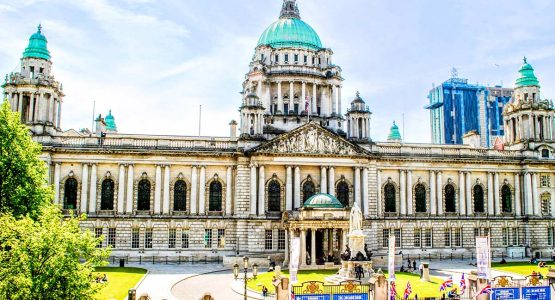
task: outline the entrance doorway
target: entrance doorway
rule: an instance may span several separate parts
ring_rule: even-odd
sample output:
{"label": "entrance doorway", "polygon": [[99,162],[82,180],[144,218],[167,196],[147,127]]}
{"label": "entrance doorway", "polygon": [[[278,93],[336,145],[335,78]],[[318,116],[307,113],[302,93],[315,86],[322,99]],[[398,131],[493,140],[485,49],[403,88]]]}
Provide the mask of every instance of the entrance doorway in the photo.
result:
{"label": "entrance doorway", "polygon": [[[316,261],[315,259],[316,264],[324,264],[326,256],[324,252],[324,230],[315,230],[315,247]],[[312,230],[312,229],[307,230],[306,241],[305,239],[307,252],[306,259],[306,263],[308,266],[311,262],[310,258],[312,254]]]}

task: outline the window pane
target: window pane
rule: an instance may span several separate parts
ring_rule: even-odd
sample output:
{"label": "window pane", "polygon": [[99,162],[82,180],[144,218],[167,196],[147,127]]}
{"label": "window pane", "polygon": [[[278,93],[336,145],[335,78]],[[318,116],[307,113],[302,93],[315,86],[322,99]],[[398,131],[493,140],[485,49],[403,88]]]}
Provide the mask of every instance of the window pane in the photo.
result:
{"label": "window pane", "polygon": [[214,212],[221,212],[222,210],[222,187],[221,183],[217,181],[213,181],[210,185],[209,198],[209,211]]}
{"label": "window pane", "polygon": [[272,250],[273,248],[272,243],[273,245],[273,231],[271,230],[265,230],[265,250]]}
{"label": "window pane", "polygon": [[101,210],[113,210],[114,200],[114,181],[110,179],[106,179],[102,182],[101,191]]}
{"label": "window pane", "polygon": [[139,247],[139,229],[137,228],[133,228],[132,231],[132,235],[131,248],[134,249],[138,249]]}
{"label": "window pane", "polygon": [[152,245],[153,233],[153,229],[151,228],[147,228],[145,234],[145,248],[148,249],[152,249],[153,243]]}
{"label": "window pane", "polygon": [[115,248],[116,244],[116,228],[109,228],[108,231],[108,246],[112,246],[110,247]]}
{"label": "window pane", "polygon": [[185,211],[186,209],[186,194],[187,190],[185,181],[181,180],[180,180],[175,183],[174,188],[174,211]]}
{"label": "window pane", "polygon": [[269,183],[268,188],[268,211],[273,212],[277,212],[281,211],[281,186],[279,182],[275,180],[273,180]]}
{"label": "window pane", "polygon": [[144,179],[139,182],[138,187],[138,205],[137,209],[140,211],[146,211],[150,210],[150,194],[151,186],[149,181],[145,179]]}
{"label": "window pane", "polygon": [[187,230],[183,230],[182,233],[181,242],[182,240],[182,246],[180,246],[184,249],[188,249],[189,247],[189,232]]}
{"label": "window pane", "polygon": [[208,248],[206,249],[212,248],[212,229],[205,229],[204,242],[204,248]]}
{"label": "window pane", "polygon": [[176,247],[176,229],[172,228],[169,229],[168,240],[168,248],[172,249]]}

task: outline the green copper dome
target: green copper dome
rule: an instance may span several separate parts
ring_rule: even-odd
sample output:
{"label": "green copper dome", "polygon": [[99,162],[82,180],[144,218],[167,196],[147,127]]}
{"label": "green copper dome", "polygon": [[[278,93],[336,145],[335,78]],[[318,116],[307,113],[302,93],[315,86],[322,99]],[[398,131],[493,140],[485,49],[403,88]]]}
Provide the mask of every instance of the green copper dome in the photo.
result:
{"label": "green copper dome", "polygon": [[339,200],[335,197],[329,194],[316,194],[311,197],[305,201],[303,206],[305,207],[318,208],[343,208],[343,206]]}
{"label": "green copper dome", "polygon": [[393,124],[390,130],[390,132],[388,136],[388,141],[401,141],[402,139],[399,129],[395,122],[393,122]]}
{"label": "green copper dome", "polygon": [[110,109],[109,112],[105,119],[106,126],[106,130],[109,131],[117,131],[117,127],[115,123],[115,120],[112,114]]}
{"label": "green copper dome", "polygon": [[525,56],[524,58],[524,63],[519,70],[520,77],[516,80],[516,87],[531,86],[539,86],[539,82],[536,76],[535,76],[533,67],[529,64],[528,65],[527,60]]}
{"label": "green copper dome", "polygon": [[258,42],[258,46],[267,45],[276,48],[298,47],[313,50],[319,50],[323,47],[320,38],[312,27],[300,19],[298,8],[294,0],[285,0],[280,15],[280,19],[270,25],[262,34]]}
{"label": "green copper dome", "polygon": [[50,53],[47,48],[47,41],[46,37],[41,32],[43,26],[39,25],[37,32],[30,37],[28,46],[25,50],[23,54],[23,58],[38,58],[48,60],[51,58]]}

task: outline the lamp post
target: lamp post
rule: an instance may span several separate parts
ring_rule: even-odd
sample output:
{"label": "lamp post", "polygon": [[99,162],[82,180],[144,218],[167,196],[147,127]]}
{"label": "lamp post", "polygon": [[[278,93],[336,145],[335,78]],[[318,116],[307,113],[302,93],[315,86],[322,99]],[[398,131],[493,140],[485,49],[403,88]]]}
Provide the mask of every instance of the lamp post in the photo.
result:
{"label": "lamp post", "polygon": [[[252,268],[252,278],[248,277],[249,258],[245,255],[243,258],[243,267],[244,275],[243,279],[244,283],[244,300],[247,300],[247,283],[249,280],[256,279],[258,270],[258,265],[253,263]],[[233,273],[235,280],[237,280],[239,276],[239,266],[236,262],[233,267]]]}

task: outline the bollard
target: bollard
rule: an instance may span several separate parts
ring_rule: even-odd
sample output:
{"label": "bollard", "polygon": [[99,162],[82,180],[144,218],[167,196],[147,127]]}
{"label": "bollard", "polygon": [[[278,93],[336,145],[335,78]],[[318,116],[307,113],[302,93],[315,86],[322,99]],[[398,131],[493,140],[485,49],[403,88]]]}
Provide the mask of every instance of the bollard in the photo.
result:
{"label": "bollard", "polygon": [[136,300],[136,290],[134,289],[129,289],[128,293],[128,297],[127,300]]}

